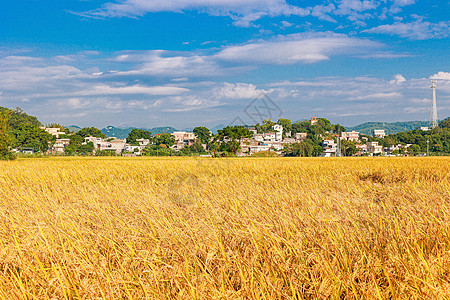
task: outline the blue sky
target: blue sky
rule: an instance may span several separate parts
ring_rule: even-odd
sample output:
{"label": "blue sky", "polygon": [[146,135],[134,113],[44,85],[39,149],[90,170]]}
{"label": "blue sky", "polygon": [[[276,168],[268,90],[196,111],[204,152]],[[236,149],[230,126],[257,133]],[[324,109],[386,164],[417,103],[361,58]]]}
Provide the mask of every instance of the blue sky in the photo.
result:
{"label": "blue sky", "polygon": [[448,0],[348,0],[306,1],[264,0],[168,0],[164,1],[142,0],[101,1],[97,0],[16,0],[3,2],[0,12],[0,106],[20,107],[45,123],[54,122],[71,125],[104,127],[108,125],[145,127],[172,126],[179,128],[228,124],[237,118],[244,124],[254,123],[244,109],[265,94],[281,112],[275,116],[298,120],[318,116],[349,126],[368,121],[429,120],[431,103],[430,79],[437,79],[438,113],[440,119],[450,116],[450,62],[449,58],[450,6]]}

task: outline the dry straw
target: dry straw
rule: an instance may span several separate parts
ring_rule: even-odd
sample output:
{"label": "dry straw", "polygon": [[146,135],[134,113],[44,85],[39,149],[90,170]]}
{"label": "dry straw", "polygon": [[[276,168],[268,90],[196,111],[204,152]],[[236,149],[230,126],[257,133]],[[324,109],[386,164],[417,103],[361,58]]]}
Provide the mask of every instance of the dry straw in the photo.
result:
{"label": "dry straw", "polygon": [[369,299],[450,298],[450,182],[450,158],[293,159],[283,158],[212,159],[134,158],[55,158],[51,159],[28,159],[0,163],[0,297],[6,299],[270,299],[364,298]]}

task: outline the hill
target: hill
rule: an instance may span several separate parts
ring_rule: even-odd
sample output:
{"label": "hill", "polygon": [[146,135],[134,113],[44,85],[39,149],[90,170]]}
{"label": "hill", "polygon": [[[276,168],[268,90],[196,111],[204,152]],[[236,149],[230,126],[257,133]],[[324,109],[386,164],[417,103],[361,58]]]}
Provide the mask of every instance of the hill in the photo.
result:
{"label": "hill", "polygon": [[394,134],[400,132],[414,130],[418,127],[427,126],[431,125],[429,121],[411,121],[407,122],[396,122],[392,123],[378,122],[369,122],[361,124],[356,126],[350,127],[346,127],[347,131],[351,131],[354,130],[366,135],[372,135],[374,129],[384,129],[387,134]]}
{"label": "hill", "polygon": [[76,133],[77,132],[83,128],[80,127],[75,125],[71,125],[69,126],[65,126],[65,128],[69,129],[71,131]]}
{"label": "hill", "polygon": [[10,117],[8,121],[8,125],[10,130],[14,130],[18,129],[23,125],[42,126],[43,124],[34,116],[29,115],[22,110],[22,109],[18,107],[14,109],[9,109],[4,107],[0,107],[0,112],[3,111],[11,111],[11,113]]}
{"label": "hill", "polygon": [[[108,126],[106,127],[101,130],[106,136],[111,137],[115,137],[121,139],[123,139],[127,137],[129,132],[134,129],[136,127],[120,128],[112,126]],[[172,127],[168,126],[166,127],[156,127],[148,129],[146,128],[141,128],[139,129],[149,130],[152,134],[171,133],[172,133],[178,130]]]}

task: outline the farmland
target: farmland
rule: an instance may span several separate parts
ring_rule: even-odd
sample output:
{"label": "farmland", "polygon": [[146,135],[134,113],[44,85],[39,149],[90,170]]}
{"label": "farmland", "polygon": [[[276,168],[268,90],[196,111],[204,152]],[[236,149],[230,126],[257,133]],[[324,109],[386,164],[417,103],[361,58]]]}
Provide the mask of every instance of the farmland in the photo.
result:
{"label": "farmland", "polygon": [[450,298],[450,158],[243,158],[217,159],[195,158],[63,158],[21,159],[0,164],[0,298],[69,299],[73,298],[92,299],[135,298],[154,299],[221,299],[388,298]]}

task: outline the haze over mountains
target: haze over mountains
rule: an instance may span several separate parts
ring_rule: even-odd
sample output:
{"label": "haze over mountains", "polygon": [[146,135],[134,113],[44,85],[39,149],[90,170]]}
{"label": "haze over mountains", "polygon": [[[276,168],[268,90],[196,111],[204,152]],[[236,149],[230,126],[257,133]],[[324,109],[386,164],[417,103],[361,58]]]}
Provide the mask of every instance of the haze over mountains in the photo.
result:
{"label": "haze over mountains", "polygon": [[[354,130],[366,135],[371,135],[374,129],[384,129],[387,134],[393,134],[404,131],[408,131],[416,129],[417,127],[430,126],[430,121],[408,121],[406,122],[394,122],[390,123],[384,122],[368,122],[350,127],[346,127],[347,131],[351,131]],[[115,137],[121,139],[126,138],[129,132],[136,127],[122,127],[108,126],[100,130],[108,137]],[[172,133],[176,131],[186,131],[191,132],[194,128],[185,128],[179,129],[169,126],[162,127],[144,128],[139,128],[142,129],[148,130],[154,134],[168,133]],[[209,129],[215,134],[219,130],[227,126],[223,124],[220,124]],[[75,125],[67,126],[66,127],[75,132],[81,129],[81,127]]]}

